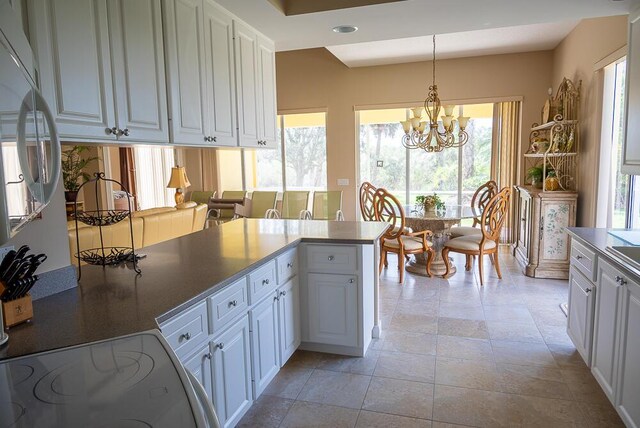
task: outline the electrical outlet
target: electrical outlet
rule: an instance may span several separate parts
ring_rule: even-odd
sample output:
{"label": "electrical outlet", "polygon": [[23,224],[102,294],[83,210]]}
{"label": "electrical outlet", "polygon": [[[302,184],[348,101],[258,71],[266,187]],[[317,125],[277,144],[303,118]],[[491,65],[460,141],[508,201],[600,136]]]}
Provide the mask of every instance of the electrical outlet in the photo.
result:
{"label": "electrical outlet", "polygon": [[3,246],[5,247],[0,247],[0,262],[4,259],[5,255],[10,251],[15,249],[14,246]]}

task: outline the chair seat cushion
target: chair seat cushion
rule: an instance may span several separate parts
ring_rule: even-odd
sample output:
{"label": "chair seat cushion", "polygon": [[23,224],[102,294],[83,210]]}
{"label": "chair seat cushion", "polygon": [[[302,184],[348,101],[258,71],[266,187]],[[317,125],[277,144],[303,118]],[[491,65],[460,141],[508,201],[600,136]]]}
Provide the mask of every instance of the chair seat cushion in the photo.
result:
{"label": "chair seat cushion", "polygon": [[[405,226],[403,230],[405,234],[412,233],[413,233],[413,229],[407,226]],[[395,226],[392,231],[395,234],[400,227],[401,226]]]}
{"label": "chair seat cushion", "polygon": [[452,227],[450,230],[451,237],[454,238],[462,236],[475,235],[481,235],[482,233],[480,228],[473,227],[467,226],[459,226],[455,227]]}
{"label": "chair seat cushion", "polygon": [[[402,241],[404,245],[404,249],[407,251],[414,251],[423,249],[422,239],[417,237],[401,236]],[[387,249],[399,249],[399,241],[395,240],[385,240],[383,247]],[[428,245],[431,246],[431,242],[427,241]]]}
{"label": "chair seat cushion", "polygon": [[[463,236],[451,239],[446,242],[444,246],[453,250],[478,251],[482,237],[482,234],[478,235],[473,235]],[[496,247],[496,243],[490,240],[486,240],[484,244],[484,249],[487,250],[493,249]]]}

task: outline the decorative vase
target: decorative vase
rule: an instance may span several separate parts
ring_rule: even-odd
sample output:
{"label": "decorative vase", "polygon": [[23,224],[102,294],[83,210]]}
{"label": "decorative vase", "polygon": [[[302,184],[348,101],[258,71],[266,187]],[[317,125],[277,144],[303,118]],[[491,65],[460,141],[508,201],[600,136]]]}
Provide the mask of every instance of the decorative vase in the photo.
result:
{"label": "decorative vase", "polygon": [[436,208],[435,204],[427,203],[424,204],[424,209],[425,213],[427,213],[432,214],[436,212]]}
{"label": "decorative vase", "polygon": [[67,202],[75,202],[77,197],[78,191],[64,191],[66,203]]}
{"label": "decorative vase", "polygon": [[550,177],[547,177],[544,182],[544,189],[547,191],[553,191],[558,190],[560,186],[558,178],[554,176]]}

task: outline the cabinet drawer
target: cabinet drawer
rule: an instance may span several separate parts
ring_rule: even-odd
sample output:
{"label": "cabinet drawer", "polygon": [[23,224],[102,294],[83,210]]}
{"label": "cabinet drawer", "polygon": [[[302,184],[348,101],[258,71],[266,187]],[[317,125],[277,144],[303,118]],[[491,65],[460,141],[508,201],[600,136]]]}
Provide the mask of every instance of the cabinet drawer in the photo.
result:
{"label": "cabinet drawer", "polygon": [[280,256],[276,259],[278,279],[278,285],[281,285],[297,274],[298,266],[297,249],[293,249]]}
{"label": "cabinet drawer", "polygon": [[276,265],[275,260],[272,260],[253,271],[248,275],[249,285],[249,304],[256,304],[261,298],[273,290],[277,287],[276,272]]}
{"label": "cabinet drawer", "polygon": [[596,261],[597,260],[595,252],[594,252],[574,239],[572,240],[571,257],[571,264],[583,273],[590,281],[595,282],[597,278]]}
{"label": "cabinet drawer", "polygon": [[210,332],[214,333],[239,315],[247,310],[248,304],[247,279],[244,277],[215,294],[208,299],[209,305],[209,310]]}
{"label": "cabinet drawer", "polygon": [[357,251],[355,246],[339,245],[330,246],[328,245],[308,245],[306,248],[306,255],[307,269],[309,272],[332,273],[348,273],[352,274],[357,272]]}
{"label": "cabinet drawer", "polygon": [[205,300],[202,302],[180,314],[161,326],[162,334],[175,352],[181,358],[205,341],[208,336],[207,309]]}

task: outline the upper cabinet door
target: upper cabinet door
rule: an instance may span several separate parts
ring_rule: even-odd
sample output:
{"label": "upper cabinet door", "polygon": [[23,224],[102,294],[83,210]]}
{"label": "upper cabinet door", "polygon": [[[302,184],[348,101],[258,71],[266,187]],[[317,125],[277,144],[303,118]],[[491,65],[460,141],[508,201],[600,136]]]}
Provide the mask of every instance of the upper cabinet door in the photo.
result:
{"label": "upper cabinet door", "polygon": [[211,143],[216,146],[237,146],[235,90],[233,30],[233,22],[232,17],[210,0],[205,0],[204,8],[205,12],[204,25],[207,86],[208,118],[208,135],[212,139]]}
{"label": "upper cabinet door", "polygon": [[203,5],[202,0],[165,0],[164,21],[167,74],[170,109],[170,118],[172,137],[172,143],[181,144],[202,145],[207,143],[206,124],[205,120],[207,113],[205,67],[205,56],[203,42]]}
{"label": "upper cabinet door", "polygon": [[258,55],[259,67],[260,87],[259,100],[260,104],[259,113],[260,122],[259,133],[259,139],[263,141],[267,147],[277,147],[277,131],[276,118],[277,114],[276,97],[275,58],[275,50],[272,42],[261,37],[258,37]]}
{"label": "upper cabinet door", "polygon": [[259,81],[257,70],[257,35],[252,29],[234,20],[234,30],[236,73],[236,81],[238,109],[239,145],[243,147],[260,147],[258,125],[259,121],[258,110],[258,87]]}
{"label": "upper cabinet door", "polygon": [[106,130],[115,127],[114,103],[111,78],[110,50],[107,23],[106,0],[29,0],[31,41],[38,59],[41,90],[51,109],[61,138],[69,140],[91,140],[100,139],[115,140],[115,136]]}
{"label": "upper cabinet door", "polygon": [[640,122],[638,119],[640,116],[640,8],[629,16],[629,31],[626,82],[626,123],[621,172],[625,174],[640,174]]}
{"label": "upper cabinet door", "polygon": [[138,0],[134,1],[116,0],[108,0],[109,18],[109,32],[111,40],[113,79],[115,86],[117,113],[117,126],[122,130],[118,140],[148,142],[168,142],[169,138],[168,126],[164,54],[163,47],[161,4],[159,0]]}

